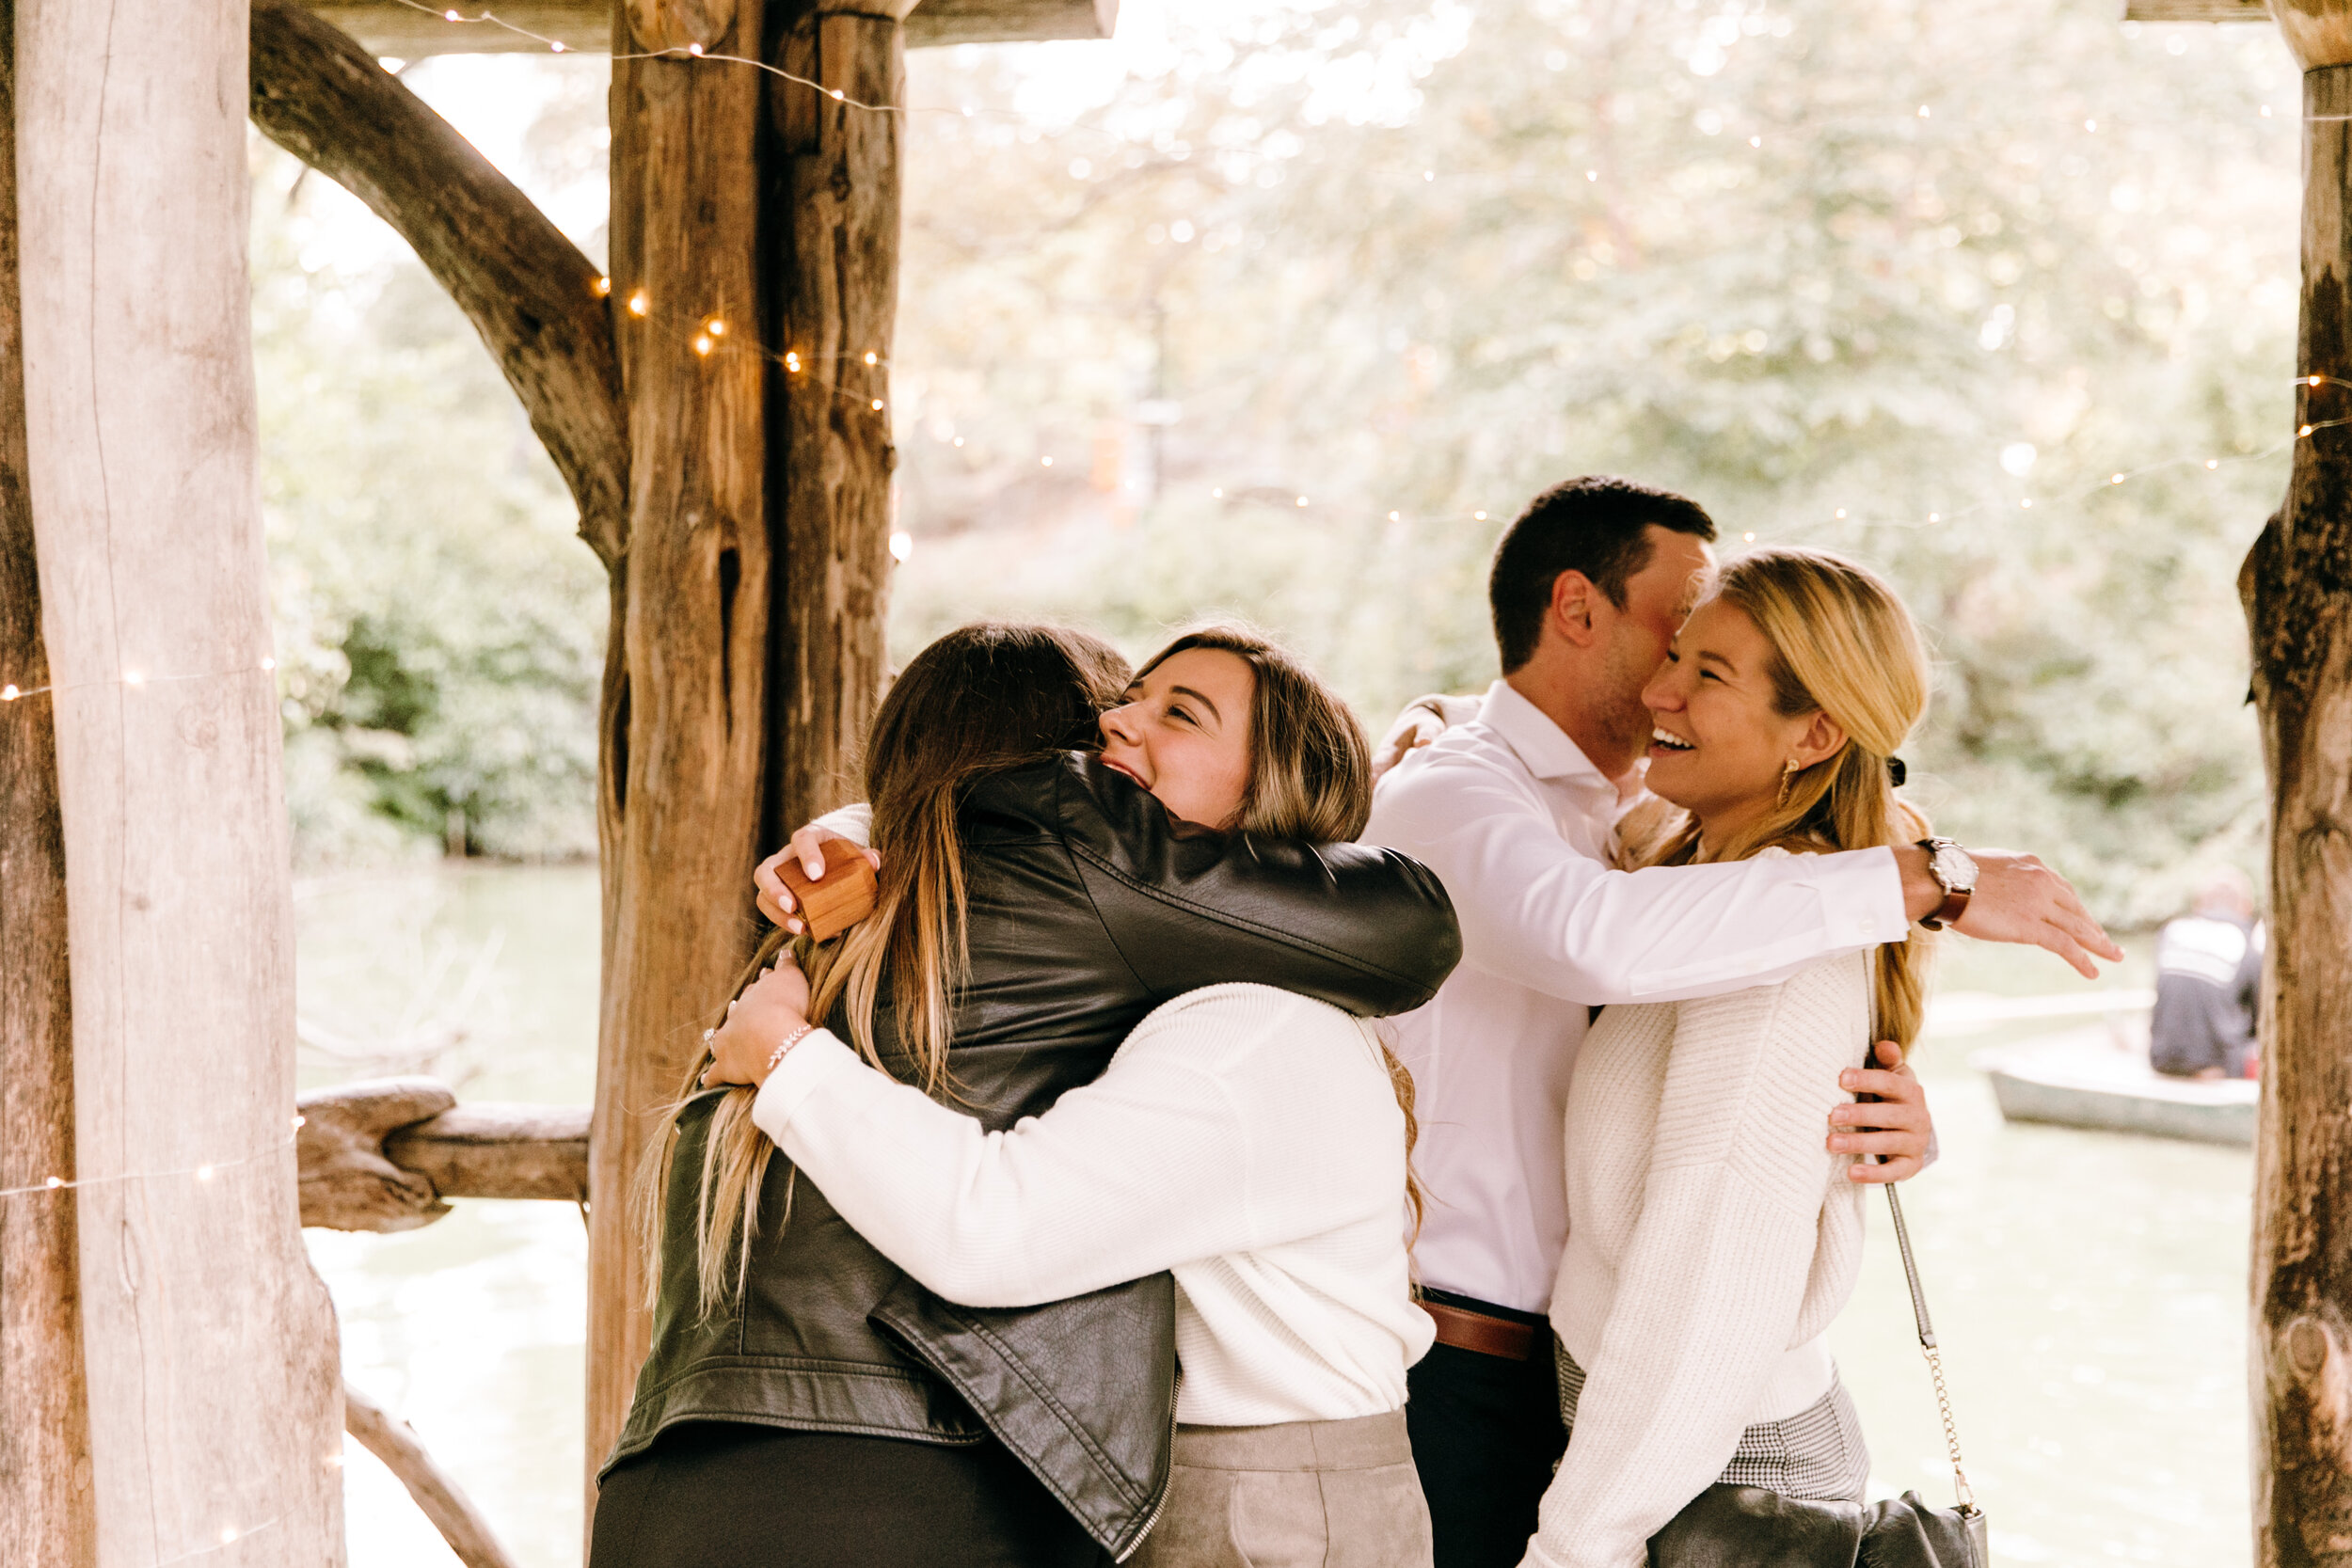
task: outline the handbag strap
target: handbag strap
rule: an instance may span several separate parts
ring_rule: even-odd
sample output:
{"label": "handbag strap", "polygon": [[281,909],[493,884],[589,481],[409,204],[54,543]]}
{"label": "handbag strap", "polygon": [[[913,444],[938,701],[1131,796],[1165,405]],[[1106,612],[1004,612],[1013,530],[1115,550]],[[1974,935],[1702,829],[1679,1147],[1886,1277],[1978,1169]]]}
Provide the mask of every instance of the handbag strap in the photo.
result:
{"label": "handbag strap", "polygon": [[1888,1182],[1885,1189],[1899,1248],[1909,1287],[1919,1343],[1931,1374],[1944,1432],[1955,1478],[1958,1504],[1964,1513],[1975,1511],[1973,1493],[1964,1473],[1962,1452],[1937,1343],[1896,1186]]}

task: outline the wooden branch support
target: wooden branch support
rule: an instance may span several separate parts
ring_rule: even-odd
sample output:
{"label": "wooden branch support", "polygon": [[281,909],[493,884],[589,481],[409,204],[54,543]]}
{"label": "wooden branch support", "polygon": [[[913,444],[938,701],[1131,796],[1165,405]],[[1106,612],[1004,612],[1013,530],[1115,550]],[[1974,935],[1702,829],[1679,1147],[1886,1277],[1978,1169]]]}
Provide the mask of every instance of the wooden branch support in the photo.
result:
{"label": "wooden branch support", "polygon": [[420,1228],[449,1213],[448,1197],[486,1197],[585,1202],[588,1189],[589,1108],[486,1103],[459,1107],[448,1086],[427,1077],[357,1083],[302,1097],[297,1149],[303,1226],[382,1233]]}
{"label": "wooden branch support", "polygon": [[392,1417],[346,1381],[343,1386],[344,1429],[388,1466],[399,1480],[467,1568],[516,1568],[515,1560],[502,1548],[487,1521],[456,1483],[436,1464],[410,1426]]}
{"label": "wooden branch support", "polygon": [[272,140],[355,193],[404,238],[469,317],[500,365],[580,506],[581,535],[611,569],[622,559],[628,530],[627,429],[612,326],[612,286],[560,230],[442,118],[386,71],[367,49],[294,0],[252,0],[250,119]]}
{"label": "wooden branch support", "polygon": [[[492,8],[506,27],[471,20],[452,24],[438,8],[424,10],[398,0],[303,0],[305,8],[345,30],[374,55],[405,58],[465,53],[546,53],[557,41],[572,52],[601,53],[612,47],[613,0],[502,0]],[[904,19],[908,48],[1025,40],[1108,39],[1118,17],[1118,0],[923,0]],[[481,0],[464,0],[459,14],[469,19],[482,15]]]}

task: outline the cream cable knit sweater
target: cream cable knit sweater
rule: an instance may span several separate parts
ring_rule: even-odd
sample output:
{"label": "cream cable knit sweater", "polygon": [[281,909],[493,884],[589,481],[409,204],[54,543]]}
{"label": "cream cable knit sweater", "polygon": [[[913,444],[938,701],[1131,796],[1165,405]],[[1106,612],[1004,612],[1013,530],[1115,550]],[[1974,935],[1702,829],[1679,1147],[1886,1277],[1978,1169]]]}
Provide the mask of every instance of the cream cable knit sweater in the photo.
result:
{"label": "cream cable knit sweater", "polygon": [[1403,1119],[1369,1025],[1317,1001],[1260,985],[1225,983],[1163,1004],[1136,1027],[1099,1080],[1066,1093],[1046,1112],[1000,1133],[873,1069],[827,1030],[805,1037],[770,1077],[755,1099],[753,1118],[864,1237],[924,1285],[951,1300],[977,1306],[1032,1306],[1170,1268],[1176,1282],[1181,1420],[1191,1424],[1244,1426],[1380,1415],[1404,1406],[1406,1369],[1429,1349],[1432,1322],[1413,1302],[1403,1233],[1406,1158]]}
{"label": "cream cable knit sweater", "polygon": [[1569,1233],[1549,1316],[1563,1343],[1587,1373],[1569,1449],[1543,1500],[1527,1568],[1643,1568],[1647,1539],[1722,1472],[1748,1424],[1797,1415],[1827,1392],[1834,1370],[1822,1335],[1851,1291],[1861,1256],[1861,1193],[1823,1145],[1841,1069],[1863,1065],[1869,1044],[1869,956],[1853,954],[1823,959],[1782,982],[1700,1001],[1608,1007],[1583,1044],[1569,1094],[1565,1124]]}

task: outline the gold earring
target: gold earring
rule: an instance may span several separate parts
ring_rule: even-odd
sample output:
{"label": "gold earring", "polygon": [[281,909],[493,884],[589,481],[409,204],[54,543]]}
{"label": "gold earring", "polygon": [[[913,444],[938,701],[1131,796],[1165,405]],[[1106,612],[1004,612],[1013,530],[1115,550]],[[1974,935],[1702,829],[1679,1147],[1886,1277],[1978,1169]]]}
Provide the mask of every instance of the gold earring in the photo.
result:
{"label": "gold earring", "polygon": [[1794,777],[1800,770],[1800,765],[1792,756],[1785,764],[1778,793],[1778,807],[1787,808]]}

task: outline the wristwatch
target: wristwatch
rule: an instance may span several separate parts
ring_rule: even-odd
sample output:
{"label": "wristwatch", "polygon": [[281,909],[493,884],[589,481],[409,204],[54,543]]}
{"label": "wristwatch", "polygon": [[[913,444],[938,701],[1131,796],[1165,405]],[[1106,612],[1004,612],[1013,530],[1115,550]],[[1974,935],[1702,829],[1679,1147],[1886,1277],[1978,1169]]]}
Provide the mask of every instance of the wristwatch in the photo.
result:
{"label": "wristwatch", "polygon": [[1943,904],[1918,923],[1927,930],[1939,930],[1962,918],[1975,891],[1979,872],[1976,862],[1958,842],[1947,837],[1930,837],[1917,842],[1917,847],[1930,853],[1929,872],[1947,895]]}

